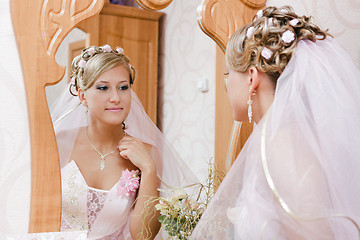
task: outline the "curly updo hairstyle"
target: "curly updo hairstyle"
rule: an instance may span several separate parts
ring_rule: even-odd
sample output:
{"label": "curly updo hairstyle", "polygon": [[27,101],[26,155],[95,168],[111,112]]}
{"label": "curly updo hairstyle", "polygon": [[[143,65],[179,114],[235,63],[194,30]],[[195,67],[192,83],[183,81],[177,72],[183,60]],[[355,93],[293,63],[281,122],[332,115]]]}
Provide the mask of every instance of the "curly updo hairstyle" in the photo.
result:
{"label": "curly updo hairstyle", "polygon": [[295,51],[298,41],[306,39],[313,41],[319,40],[323,40],[328,36],[332,36],[326,30],[324,31],[314,24],[311,17],[301,16],[301,17],[294,13],[293,9],[289,6],[285,6],[280,8],[274,7],[269,7],[259,11],[252,21],[235,32],[231,37],[228,43],[225,55],[227,64],[232,69],[239,72],[246,72],[250,67],[254,66],[260,71],[268,74],[275,83],[287,65]]}
{"label": "curly updo hairstyle", "polygon": [[86,90],[90,88],[95,82],[100,75],[104,72],[114,67],[119,66],[123,66],[129,73],[130,84],[133,84],[135,77],[135,69],[130,65],[130,60],[124,53],[123,48],[117,47],[114,51],[109,45],[105,45],[99,47],[93,46],[83,49],[81,54],[73,59],[71,68],[72,72],[71,77],[71,82],[69,90],[72,95],[77,96],[78,89]]}

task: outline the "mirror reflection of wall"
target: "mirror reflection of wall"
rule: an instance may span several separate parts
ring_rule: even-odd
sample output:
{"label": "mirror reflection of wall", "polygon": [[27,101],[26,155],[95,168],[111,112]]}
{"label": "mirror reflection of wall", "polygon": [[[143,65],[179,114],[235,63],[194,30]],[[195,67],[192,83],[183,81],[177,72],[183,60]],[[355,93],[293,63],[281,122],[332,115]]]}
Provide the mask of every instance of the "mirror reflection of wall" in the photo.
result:
{"label": "mirror reflection of wall", "polygon": [[50,109],[56,98],[57,98],[64,88],[66,88],[69,80],[69,73],[71,70],[70,68],[73,57],[81,53],[81,50],[84,48],[85,44],[86,33],[75,27],[68,35],[61,44],[55,56],[56,62],[60,65],[66,67],[66,71],[64,76],[62,80],[58,84],[51,86],[46,86],[46,93],[48,104]]}

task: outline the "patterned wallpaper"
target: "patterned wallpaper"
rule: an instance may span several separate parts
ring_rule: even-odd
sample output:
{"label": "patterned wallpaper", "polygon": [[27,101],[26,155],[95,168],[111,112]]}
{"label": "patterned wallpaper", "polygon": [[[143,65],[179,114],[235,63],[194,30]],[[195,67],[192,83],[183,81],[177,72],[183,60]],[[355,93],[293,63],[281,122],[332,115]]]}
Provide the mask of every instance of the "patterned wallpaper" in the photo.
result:
{"label": "patterned wallpaper", "polygon": [[297,14],[313,16],[315,23],[319,25],[323,29],[329,29],[329,31],[343,48],[345,49],[354,60],[356,65],[360,70],[360,46],[359,42],[360,38],[360,0],[348,0],[344,1],[334,0],[303,0],[299,1],[287,0],[267,0],[267,6],[279,6],[288,5],[292,6]]}
{"label": "patterned wallpaper", "polygon": [[0,98],[0,233],[7,233],[26,232],[28,228],[29,209],[30,201],[30,141],[25,93],[19,57],[12,27],[9,6],[9,0],[0,0],[0,43],[2,50],[0,61],[0,87],[1,91]]}
{"label": "patterned wallpaper", "polygon": [[[198,175],[201,181],[207,177],[207,162],[214,156],[215,108],[215,70],[216,52],[215,43],[200,30],[196,20],[196,9],[200,1],[180,0],[175,0],[163,12],[167,13],[163,21],[160,48],[160,57],[159,106],[159,120],[162,131],[183,159],[185,159]],[[209,88],[208,92],[202,93],[197,88],[197,81],[203,78],[207,78]]]}
{"label": "patterned wallpaper", "polygon": [[[215,74],[215,44],[201,32],[196,22],[196,9],[201,0],[176,0],[163,12],[167,13],[163,22],[163,29],[161,37],[160,62],[159,103],[159,122],[164,133],[179,153],[199,175],[200,179],[204,179],[207,173],[206,163],[214,154],[214,136],[215,88],[214,80]],[[0,86],[1,90],[0,101],[0,233],[27,233],[30,198],[30,150],[28,122],[25,93],[20,64],[10,18],[9,0],[0,0],[0,43],[2,47],[2,56],[7,56],[0,59]],[[358,42],[360,35],[360,0],[339,1],[335,0],[303,0],[299,1],[269,0],[268,5],[282,5],[291,3],[298,13],[313,15],[318,24],[329,29],[342,46],[346,49],[360,67],[360,46]],[[197,91],[197,80],[207,77],[209,84],[209,91],[205,93]]]}

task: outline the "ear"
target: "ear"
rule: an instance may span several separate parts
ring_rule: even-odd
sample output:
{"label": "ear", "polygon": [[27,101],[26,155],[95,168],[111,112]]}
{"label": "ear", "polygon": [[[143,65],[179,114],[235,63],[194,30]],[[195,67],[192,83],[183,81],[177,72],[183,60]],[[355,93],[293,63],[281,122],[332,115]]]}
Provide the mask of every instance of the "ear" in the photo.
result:
{"label": "ear", "polygon": [[249,80],[249,92],[254,92],[258,86],[260,81],[260,77],[261,73],[259,71],[256,67],[251,67],[248,71],[250,77]]}
{"label": "ear", "polygon": [[80,101],[83,105],[87,107],[86,97],[85,95],[85,91],[84,91],[81,89],[79,89],[78,92],[78,96],[80,100]]}

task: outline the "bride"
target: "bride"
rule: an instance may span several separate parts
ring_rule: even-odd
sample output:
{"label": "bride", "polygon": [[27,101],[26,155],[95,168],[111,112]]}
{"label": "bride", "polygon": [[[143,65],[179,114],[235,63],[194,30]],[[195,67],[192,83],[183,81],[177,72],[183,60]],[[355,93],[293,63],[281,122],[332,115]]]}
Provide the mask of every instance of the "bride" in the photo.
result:
{"label": "bride", "polygon": [[145,112],[137,96],[131,89],[135,76],[135,70],[121,48],[112,49],[109,45],[98,47],[93,46],[85,49],[73,60],[71,82],[68,89],[57,102],[56,106],[51,110],[57,141],[60,158],[62,181],[62,230],[83,230],[88,231],[88,239],[153,239],[161,228],[158,220],[159,212],[155,210],[156,201],[148,201],[159,196],[158,188],[164,189],[168,186],[177,187],[188,185],[197,182],[196,177],[172,150],[161,133],[152,122]]}
{"label": "bride", "polygon": [[360,197],[360,106],[360,73],[349,57],[328,34],[313,23],[310,17],[296,15],[290,7],[269,7],[259,11],[252,21],[234,33],[229,41],[226,51],[226,66],[228,70],[227,92],[233,111],[233,118],[238,121],[254,121],[254,130],[222,183],[192,235],[191,239],[358,239],[360,235],[360,206],[358,202]]}

